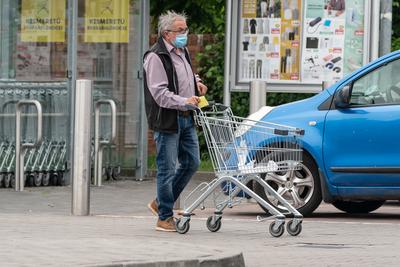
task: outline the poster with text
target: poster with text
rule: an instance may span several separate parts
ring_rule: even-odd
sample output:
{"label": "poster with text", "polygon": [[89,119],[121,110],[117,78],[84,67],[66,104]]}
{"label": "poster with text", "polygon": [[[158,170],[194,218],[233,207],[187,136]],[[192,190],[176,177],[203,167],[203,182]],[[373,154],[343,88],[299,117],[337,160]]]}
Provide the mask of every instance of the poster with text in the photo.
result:
{"label": "poster with text", "polygon": [[65,26],[66,0],[22,0],[21,5],[21,42],[65,42]]}
{"label": "poster with text", "polygon": [[335,82],[339,80],[345,75],[355,70],[363,65],[364,16],[364,1],[346,0],[306,0],[304,33],[303,38],[302,69],[302,81],[320,83],[324,81]]}
{"label": "poster with text", "polygon": [[299,80],[300,47],[301,19],[301,0],[243,0],[241,3],[241,13],[239,31],[239,59],[238,72],[239,82],[248,82],[255,79],[259,79],[268,81],[289,80]]}
{"label": "poster with text", "polygon": [[106,42],[115,43],[125,43],[129,42],[129,0],[85,0],[85,27],[84,42],[97,42],[102,43]]}
{"label": "poster with text", "polygon": [[280,80],[300,80],[300,49],[301,19],[301,0],[295,0],[291,1],[287,0],[282,0],[281,19],[281,30],[280,59]]}
{"label": "poster with text", "polygon": [[356,70],[362,66],[368,62],[363,62],[364,54],[364,46],[365,30],[364,20],[365,16],[364,12],[365,8],[365,1],[356,1],[352,0],[347,2],[346,10],[346,28],[345,39],[344,62],[344,73],[345,75],[352,72]]}

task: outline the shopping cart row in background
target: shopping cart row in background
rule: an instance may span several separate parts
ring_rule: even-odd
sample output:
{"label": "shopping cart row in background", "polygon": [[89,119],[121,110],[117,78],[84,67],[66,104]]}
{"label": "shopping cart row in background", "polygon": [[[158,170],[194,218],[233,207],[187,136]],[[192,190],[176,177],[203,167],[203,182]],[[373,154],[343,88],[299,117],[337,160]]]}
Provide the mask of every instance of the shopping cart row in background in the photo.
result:
{"label": "shopping cart row in background", "polygon": [[[61,186],[65,185],[65,179],[66,175],[69,170],[67,162],[67,145],[65,140],[55,141],[57,140],[44,140],[39,147],[30,149],[26,152],[24,159],[24,182],[26,187],[37,186]],[[0,143],[0,188],[4,188],[15,187],[15,142],[4,141]],[[105,177],[105,180],[115,180],[119,179],[121,171],[120,165],[116,165],[110,161],[107,157],[105,163],[102,169],[102,177]],[[91,152],[92,164],[92,180],[94,173],[94,148]],[[107,149],[112,150],[114,146],[108,146]],[[107,155],[111,155],[111,152],[106,154]]]}
{"label": "shopping cart row in background", "polygon": [[[69,106],[70,102],[66,82],[6,82],[0,81],[0,188],[15,186],[16,138],[16,104],[22,100],[36,100],[40,102],[43,114],[43,140],[38,147],[27,148],[24,158],[24,186],[32,186],[65,185],[69,172],[68,159],[69,151],[70,115]],[[107,136],[98,136],[103,145],[104,162],[101,175],[108,179],[118,179],[122,168],[114,155],[116,147],[114,144],[107,144]],[[21,133],[22,143],[33,143],[37,136],[37,114],[30,106],[22,107],[21,126]],[[102,115],[99,132],[103,134],[109,134],[109,117],[102,106]],[[94,102],[110,97],[99,91],[95,91],[93,96]],[[92,169],[94,169],[94,139],[92,145]]]}
{"label": "shopping cart row in background", "polygon": [[[28,150],[24,158],[25,186],[36,186],[63,185],[65,184],[64,175],[67,168],[66,163],[67,149],[65,140],[60,141],[50,140],[44,140],[40,146]],[[15,187],[15,177],[14,173],[15,167],[15,143],[7,142],[2,142],[0,145],[0,187]]]}

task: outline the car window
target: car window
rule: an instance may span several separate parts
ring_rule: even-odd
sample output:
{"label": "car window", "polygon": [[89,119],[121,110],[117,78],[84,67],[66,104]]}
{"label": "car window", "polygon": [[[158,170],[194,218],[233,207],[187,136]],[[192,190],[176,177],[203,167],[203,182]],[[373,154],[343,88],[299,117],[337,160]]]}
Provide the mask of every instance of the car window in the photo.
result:
{"label": "car window", "polygon": [[400,59],[398,59],[382,66],[376,69],[357,80],[353,84],[350,100],[350,105],[371,105],[394,104],[400,104]]}

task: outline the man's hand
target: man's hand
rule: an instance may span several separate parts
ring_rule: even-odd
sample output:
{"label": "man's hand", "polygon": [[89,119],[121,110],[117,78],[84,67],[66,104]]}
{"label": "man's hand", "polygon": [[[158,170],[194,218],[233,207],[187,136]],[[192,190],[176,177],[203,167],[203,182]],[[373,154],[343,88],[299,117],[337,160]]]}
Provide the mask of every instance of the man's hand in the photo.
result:
{"label": "man's hand", "polygon": [[200,82],[197,82],[197,85],[199,93],[200,96],[204,96],[207,92],[208,90],[207,86]]}
{"label": "man's hand", "polygon": [[198,104],[200,100],[198,96],[193,96],[191,97],[186,100],[186,104],[189,104],[194,106],[198,106]]}

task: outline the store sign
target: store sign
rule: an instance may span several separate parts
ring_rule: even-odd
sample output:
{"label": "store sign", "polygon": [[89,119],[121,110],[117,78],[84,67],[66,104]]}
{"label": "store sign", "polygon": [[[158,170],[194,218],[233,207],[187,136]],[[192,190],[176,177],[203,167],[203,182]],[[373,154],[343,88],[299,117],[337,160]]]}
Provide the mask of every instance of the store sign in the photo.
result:
{"label": "store sign", "polygon": [[98,42],[125,43],[129,42],[129,0],[85,0],[85,27],[84,42]]}
{"label": "store sign", "polygon": [[66,0],[22,0],[21,9],[21,42],[65,42],[65,26]]}
{"label": "store sign", "polygon": [[271,84],[319,84],[323,81],[334,82],[363,65],[365,57],[364,38],[365,27],[364,22],[366,6],[366,0],[241,0],[239,4],[238,38],[237,42],[235,80],[238,84],[245,84],[253,80],[264,80]]}

